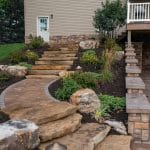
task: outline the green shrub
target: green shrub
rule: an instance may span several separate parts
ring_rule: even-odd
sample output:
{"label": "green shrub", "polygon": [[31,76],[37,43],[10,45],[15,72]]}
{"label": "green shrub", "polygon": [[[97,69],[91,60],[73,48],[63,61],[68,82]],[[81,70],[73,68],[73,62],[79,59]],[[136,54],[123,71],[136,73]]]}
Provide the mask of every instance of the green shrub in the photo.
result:
{"label": "green shrub", "polygon": [[118,110],[123,110],[125,107],[125,99],[123,98],[117,97],[106,95],[101,95],[99,96],[101,103],[101,107],[102,109],[107,108],[106,111],[109,113],[111,113]]}
{"label": "green shrub", "polygon": [[63,87],[58,89],[55,93],[55,97],[60,100],[64,101],[65,100],[69,100],[70,96],[79,89],[81,88],[73,79],[67,77],[66,79],[65,77],[62,81],[63,85]]}
{"label": "green shrub", "polygon": [[39,57],[37,53],[32,51],[27,51],[25,54],[25,56],[27,60],[29,63],[33,63],[37,60],[38,60]]}
{"label": "green shrub", "polygon": [[92,72],[76,72],[70,75],[71,80],[72,79],[78,83],[81,87],[86,88],[95,88],[97,83],[100,79],[100,74]]}
{"label": "green shrub", "polygon": [[93,50],[89,50],[85,52],[84,52],[80,60],[82,62],[80,63],[87,64],[98,64],[99,62],[99,60],[97,56],[95,51]]}
{"label": "green shrub", "polygon": [[20,62],[19,65],[22,66],[26,67],[31,70],[32,69],[32,65],[27,63],[28,62]]}
{"label": "green shrub", "polygon": [[118,110],[122,110],[125,109],[125,104],[126,106],[125,102],[125,98],[121,98],[107,95],[100,95],[99,98],[101,102],[101,105],[99,109],[95,112],[94,116],[96,120],[98,120],[105,117],[110,117],[113,112]]}
{"label": "green shrub", "polygon": [[10,79],[10,75],[9,74],[4,72],[0,72],[0,82],[4,81],[8,81]]}
{"label": "green shrub", "polygon": [[26,60],[25,56],[24,51],[19,51],[12,53],[9,55],[9,59],[12,64],[18,64],[18,63]]}
{"label": "green shrub", "polygon": [[40,37],[33,37],[31,34],[30,36],[31,41],[28,46],[30,47],[28,48],[36,49],[41,47],[42,45],[43,47],[44,42],[43,38],[39,36]]}

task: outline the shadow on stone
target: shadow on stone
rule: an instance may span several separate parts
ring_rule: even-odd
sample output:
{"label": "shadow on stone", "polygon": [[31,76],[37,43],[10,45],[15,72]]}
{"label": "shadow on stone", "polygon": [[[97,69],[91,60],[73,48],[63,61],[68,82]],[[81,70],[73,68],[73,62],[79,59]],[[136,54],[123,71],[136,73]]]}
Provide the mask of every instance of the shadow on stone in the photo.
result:
{"label": "shadow on stone", "polygon": [[47,150],[67,150],[67,147],[64,145],[58,143],[54,143],[49,145],[44,149]]}
{"label": "shadow on stone", "polygon": [[6,122],[6,121],[10,120],[9,115],[5,114],[4,112],[0,111],[0,123]]}

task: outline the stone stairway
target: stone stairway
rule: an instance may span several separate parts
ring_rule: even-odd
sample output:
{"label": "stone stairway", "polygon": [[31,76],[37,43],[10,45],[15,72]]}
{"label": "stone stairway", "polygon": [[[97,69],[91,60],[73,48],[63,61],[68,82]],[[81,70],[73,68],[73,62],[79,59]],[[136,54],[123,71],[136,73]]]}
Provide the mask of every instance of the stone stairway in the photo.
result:
{"label": "stone stairway", "polygon": [[67,103],[51,102],[46,101],[42,101],[39,103],[34,102],[34,106],[30,107],[31,106],[26,106],[26,108],[16,108],[15,110],[13,109],[4,109],[4,110],[8,115],[9,113],[10,118],[15,119],[26,119],[32,121],[38,125],[39,126],[40,134],[40,141],[42,142],[40,143],[49,141],[55,138],[57,138],[66,135],[75,131],[80,127],[81,123],[82,116],[81,115],[76,113],[77,108]]}
{"label": "stone stairway", "polygon": [[79,48],[74,48],[74,49],[66,47],[60,47],[62,48],[54,49],[49,49],[47,52],[46,50],[40,59],[39,57],[39,60],[35,62],[35,64],[32,68],[27,77],[28,78],[51,78],[51,77],[59,75],[60,72],[62,71],[71,69],[72,65],[73,65],[74,61],[78,59],[77,55],[78,49]]}

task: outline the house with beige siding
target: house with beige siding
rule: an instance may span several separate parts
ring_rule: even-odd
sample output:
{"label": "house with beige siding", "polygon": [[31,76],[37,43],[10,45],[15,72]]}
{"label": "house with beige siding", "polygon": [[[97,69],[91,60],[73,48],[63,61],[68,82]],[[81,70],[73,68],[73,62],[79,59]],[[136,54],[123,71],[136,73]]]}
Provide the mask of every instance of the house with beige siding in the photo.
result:
{"label": "house with beige siding", "polygon": [[88,38],[96,33],[93,25],[93,21],[94,11],[98,8],[100,8],[102,4],[105,0],[82,0],[84,1],[78,0],[26,0],[24,1],[25,5],[25,41],[28,42],[28,38],[31,33],[34,36],[42,36],[45,42],[50,42],[59,41],[60,39],[66,41],[77,40],[85,38]]}

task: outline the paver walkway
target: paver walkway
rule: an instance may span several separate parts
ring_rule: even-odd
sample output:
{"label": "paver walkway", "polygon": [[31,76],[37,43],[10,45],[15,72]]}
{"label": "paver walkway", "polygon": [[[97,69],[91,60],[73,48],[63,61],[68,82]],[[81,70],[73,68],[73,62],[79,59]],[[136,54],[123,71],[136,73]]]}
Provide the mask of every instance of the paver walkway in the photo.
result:
{"label": "paver walkway", "polygon": [[47,100],[51,101],[50,97],[47,97],[49,96],[45,94],[45,89],[46,85],[47,85],[54,79],[26,79],[24,80],[19,82],[11,86],[3,93],[2,92],[1,101],[3,101],[4,99],[5,106],[8,108],[14,107],[16,105],[20,105],[24,106],[27,105],[31,105],[35,102],[37,102],[43,100]]}

